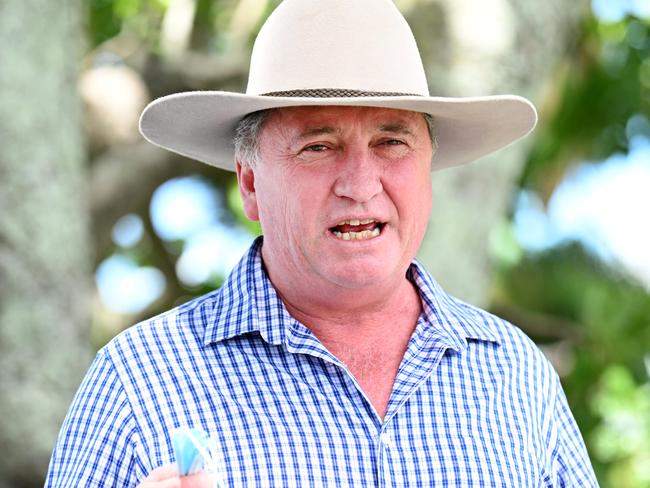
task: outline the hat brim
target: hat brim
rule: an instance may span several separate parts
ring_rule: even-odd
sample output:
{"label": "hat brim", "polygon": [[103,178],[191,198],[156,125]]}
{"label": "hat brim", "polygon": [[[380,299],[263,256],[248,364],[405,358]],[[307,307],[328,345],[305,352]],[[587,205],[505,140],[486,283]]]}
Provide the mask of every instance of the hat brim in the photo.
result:
{"label": "hat brim", "polygon": [[144,110],[140,119],[140,131],[147,140],[155,145],[219,168],[234,171],[233,133],[238,123],[245,115],[260,110],[299,106],[360,106],[389,108],[415,111],[431,114],[434,120],[434,132],[438,146],[432,161],[432,171],[467,163],[507,146],[528,134],[536,126],[537,112],[531,102],[524,98],[512,95],[461,98],[410,96],[379,96],[342,98],[336,97],[328,98],[257,96],[221,91],[198,91],[173,94],[153,101]]}

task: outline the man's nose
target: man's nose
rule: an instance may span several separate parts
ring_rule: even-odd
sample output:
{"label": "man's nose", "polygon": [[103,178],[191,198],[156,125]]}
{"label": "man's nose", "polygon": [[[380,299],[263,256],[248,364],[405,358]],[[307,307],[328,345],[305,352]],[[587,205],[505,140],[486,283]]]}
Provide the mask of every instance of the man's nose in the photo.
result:
{"label": "man's nose", "polygon": [[367,202],[380,193],[383,189],[381,181],[381,164],[377,161],[373,160],[372,156],[368,153],[369,149],[365,148],[360,150],[346,151],[345,157],[340,166],[340,170],[334,185],[334,192],[337,197],[348,198],[361,203]]}

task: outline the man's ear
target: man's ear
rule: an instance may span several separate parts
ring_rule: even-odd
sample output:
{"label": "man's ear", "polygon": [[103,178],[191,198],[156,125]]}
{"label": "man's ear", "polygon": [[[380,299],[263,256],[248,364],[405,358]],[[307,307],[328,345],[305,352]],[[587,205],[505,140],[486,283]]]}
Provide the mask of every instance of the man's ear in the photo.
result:
{"label": "man's ear", "polygon": [[255,187],[255,175],[253,169],[248,165],[242,165],[239,160],[236,163],[236,170],[240,194],[242,198],[244,211],[246,215],[250,220],[257,221],[259,220],[259,215]]}

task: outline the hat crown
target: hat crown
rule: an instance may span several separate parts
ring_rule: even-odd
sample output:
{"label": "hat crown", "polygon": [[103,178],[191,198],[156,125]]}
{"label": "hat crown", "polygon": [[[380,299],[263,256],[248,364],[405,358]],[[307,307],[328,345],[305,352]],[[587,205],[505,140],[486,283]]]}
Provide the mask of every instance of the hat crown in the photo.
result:
{"label": "hat crown", "polygon": [[364,92],[385,92],[428,96],[428,85],[417,45],[408,24],[391,0],[284,0],[270,16],[260,31],[252,52],[247,94],[254,95],[301,90],[329,89],[352,90]]}

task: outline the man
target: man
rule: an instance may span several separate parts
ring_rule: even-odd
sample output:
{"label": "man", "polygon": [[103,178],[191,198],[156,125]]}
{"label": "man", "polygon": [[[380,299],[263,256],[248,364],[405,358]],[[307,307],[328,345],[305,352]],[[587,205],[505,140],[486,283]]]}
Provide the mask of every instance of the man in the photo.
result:
{"label": "man", "polygon": [[52,458],[48,480],[49,486],[211,486],[211,473],[178,478],[169,434],[177,427],[202,428],[214,438],[217,475],[229,486],[596,486],[594,475],[556,374],[538,349],[514,326],[445,294],[421,265],[412,261],[422,241],[432,204],[430,170],[464,163],[511,143],[531,130],[537,115],[528,101],[512,96],[454,99],[430,97],[418,51],[407,24],[389,0],[285,0],[266,22],[255,43],[247,94],[212,92],[177,94],[155,101],[143,113],[140,130],[153,143],[213,165],[236,170],[247,217],[261,222],[263,233],[219,290],[132,328],[116,338],[98,354],[71,407]]}

